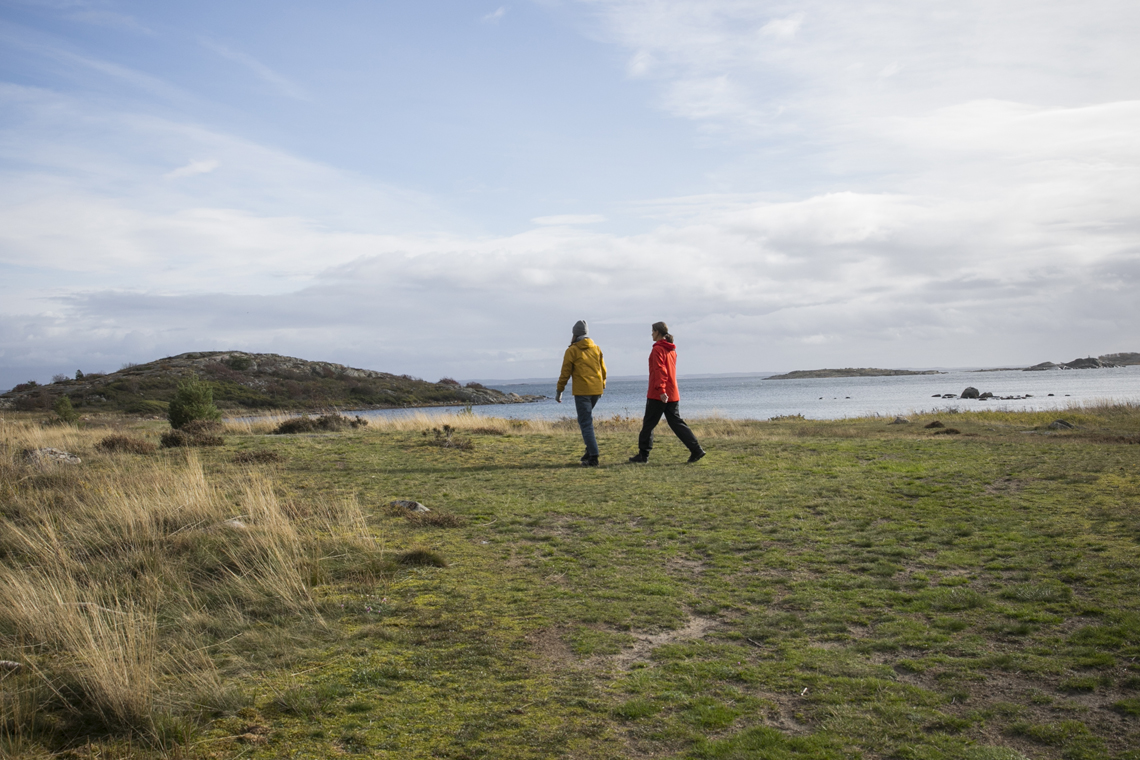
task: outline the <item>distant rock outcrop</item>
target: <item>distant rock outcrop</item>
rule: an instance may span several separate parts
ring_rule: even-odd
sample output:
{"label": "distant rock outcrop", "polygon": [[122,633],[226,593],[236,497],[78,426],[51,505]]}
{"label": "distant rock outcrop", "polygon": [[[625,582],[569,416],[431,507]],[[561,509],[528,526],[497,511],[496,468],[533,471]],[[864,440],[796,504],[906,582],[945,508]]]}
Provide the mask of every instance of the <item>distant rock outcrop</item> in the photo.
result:
{"label": "distant rock outcrop", "polygon": [[1059,364],[1047,361],[1025,368],[1025,371],[1041,371],[1108,368],[1140,364],[1140,353],[1125,352],[1105,355],[1098,357],[1090,357],[1080,358]]}
{"label": "distant rock outcrop", "polygon": [[1140,353],[1132,352],[1123,352],[1104,355],[1098,357],[1101,361],[1111,365],[1120,366],[1140,365]]}
{"label": "distant rock outcrop", "polygon": [[783,374],[773,375],[763,379],[768,380],[807,379],[817,378],[899,376],[945,374],[937,370],[914,371],[908,370],[899,370],[872,368],[845,368],[838,369],[798,370]]}

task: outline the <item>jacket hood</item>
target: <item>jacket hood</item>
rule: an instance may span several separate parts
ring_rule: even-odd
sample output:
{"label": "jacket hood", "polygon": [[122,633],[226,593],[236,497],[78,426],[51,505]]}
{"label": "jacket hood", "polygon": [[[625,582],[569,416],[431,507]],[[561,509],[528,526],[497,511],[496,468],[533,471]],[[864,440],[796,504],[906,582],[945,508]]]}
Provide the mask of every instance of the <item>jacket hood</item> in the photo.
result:
{"label": "jacket hood", "polygon": [[583,349],[597,345],[588,337],[582,337],[571,343],[571,347]]}
{"label": "jacket hood", "polygon": [[655,342],[654,347],[660,347],[666,351],[675,351],[675,344],[662,339]]}

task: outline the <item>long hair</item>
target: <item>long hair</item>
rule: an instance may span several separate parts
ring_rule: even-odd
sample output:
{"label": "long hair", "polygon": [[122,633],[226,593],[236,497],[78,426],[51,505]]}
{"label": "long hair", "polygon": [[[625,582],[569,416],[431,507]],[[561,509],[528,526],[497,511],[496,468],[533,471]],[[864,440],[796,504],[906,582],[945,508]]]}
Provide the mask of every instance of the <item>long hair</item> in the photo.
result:
{"label": "long hair", "polygon": [[668,327],[665,322],[661,321],[652,324],[651,329],[664,336],[664,339],[671,343],[675,342],[673,337],[669,332]]}

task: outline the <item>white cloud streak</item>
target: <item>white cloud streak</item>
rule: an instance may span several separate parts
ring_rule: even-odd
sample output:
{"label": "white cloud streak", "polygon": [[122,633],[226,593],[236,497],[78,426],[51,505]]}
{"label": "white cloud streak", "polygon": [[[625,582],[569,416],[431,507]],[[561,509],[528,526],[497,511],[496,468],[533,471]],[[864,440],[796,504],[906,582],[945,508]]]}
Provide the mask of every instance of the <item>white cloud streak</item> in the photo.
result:
{"label": "white cloud streak", "polygon": [[216,54],[226,59],[242,65],[260,79],[269,84],[280,94],[290,98],[305,101],[312,100],[307,92],[298,85],[247,53],[233,49],[218,42],[202,38],[201,44]]}
{"label": "white cloud streak", "polygon": [[219,161],[212,159],[206,160],[192,161],[185,165],[169,172],[162,176],[167,179],[176,179],[184,177],[207,174],[216,170],[220,165]]}

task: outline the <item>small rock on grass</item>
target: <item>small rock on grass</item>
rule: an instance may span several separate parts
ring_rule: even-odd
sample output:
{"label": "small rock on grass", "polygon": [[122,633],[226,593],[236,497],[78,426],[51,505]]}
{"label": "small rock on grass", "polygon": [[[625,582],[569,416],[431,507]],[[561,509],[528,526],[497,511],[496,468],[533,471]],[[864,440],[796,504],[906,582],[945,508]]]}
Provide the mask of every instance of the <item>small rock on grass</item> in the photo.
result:
{"label": "small rock on grass", "polygon": [[422,504],[416,501],[406,500],[394,500],[389,503],[390,506],[406,509],[411,512],[430,512],[431,510]]}
{"label": "small rock on grass", "polygon": [[1062,419],[1058,419],[1051,423],[1048,427],[1054,430],[1063,430],[1074,429],[1074,425]]}
{"label": "small rock on grass", "polygon": [[4,660],[0,660],[0,672],[13,673],[18,673],[24,668],[23,664],[14,661]]}
{"label": "small rock on grass", "polygon": [[937,420],[935,420],[924,426],[928,429],[944,428],[945,426],[943,423]]}
{"label": "small rock on grass", "polygon": [[888,423],[893,425],[902,424],[908,424],[910,423],[909,419],[905,418],[906,417],[897,416],[892,422]]}
{"label": "small rock on grass", "polygon": [[73,464],[80,464],[81,460],[78,456],[56,448],[47,447],[45,448],[24,450],[23,457],[27,462],[42,466],[52,463]]}

